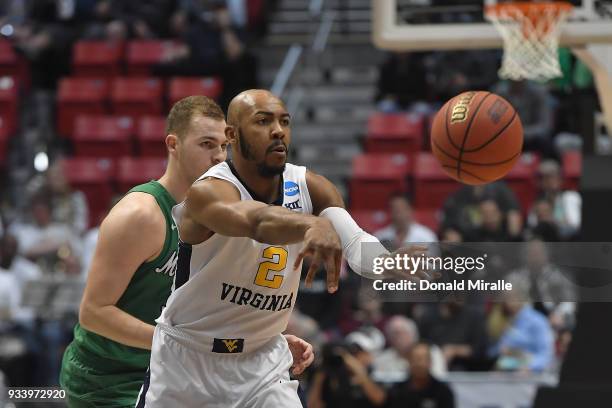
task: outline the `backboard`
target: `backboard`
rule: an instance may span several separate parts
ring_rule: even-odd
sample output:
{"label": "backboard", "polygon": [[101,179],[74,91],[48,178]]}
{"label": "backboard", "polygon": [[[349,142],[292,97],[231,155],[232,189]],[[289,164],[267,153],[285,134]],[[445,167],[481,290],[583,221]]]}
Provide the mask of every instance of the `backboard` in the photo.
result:
{"label": "backboard", "polygon": [[[483,15],[484,6],[498,3],[496,0],[459,0],[455,1],[437,0],[372,0],[373,16],[373,41],[377,47],[390,50],[440,50],[496,48],[502,47],[502,38],[492,24],[484,20]],[[560,41],[561,45],[575,46],[598,43],[612,43],[612,0],[571,0],[574,9],[568,21],[564,24]]]}

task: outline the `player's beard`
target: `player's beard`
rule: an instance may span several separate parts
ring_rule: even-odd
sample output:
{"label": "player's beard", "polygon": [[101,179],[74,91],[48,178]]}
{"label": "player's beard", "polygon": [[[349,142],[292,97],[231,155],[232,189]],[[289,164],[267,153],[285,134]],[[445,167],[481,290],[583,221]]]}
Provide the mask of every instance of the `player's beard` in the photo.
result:
{"label": "player's beard", "polygon": [[[256,163],[256,167],[259,175],[262,177],[270,178],[275,176],[280,175],[284,172],[285,168],[285,163],[282,164],[282,166],[271,166],[265,163],[265,157],[264,160]],[[252,150],[250,146],[243,136],[241,131],[239,128],[238,134],[238,138],[240,149],[240,153],[245,160],[255,161],[255,157],[252,153]],[[266,154],[273,149],[279,145],[285,145],[282,141],[278,140],[266,150]]]}

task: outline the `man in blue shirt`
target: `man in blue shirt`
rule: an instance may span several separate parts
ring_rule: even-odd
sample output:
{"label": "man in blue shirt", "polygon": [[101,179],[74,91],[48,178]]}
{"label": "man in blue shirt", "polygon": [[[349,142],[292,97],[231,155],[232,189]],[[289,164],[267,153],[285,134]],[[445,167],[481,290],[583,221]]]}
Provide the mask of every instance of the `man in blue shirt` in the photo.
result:
{"label": "man in blue shirt", "polygon": [[509,321],[509,325],[496,344],[490,349],[492,356],[499,356],[496,365],[499,370],[514,370],[540,372],[549,367],[553,361],[554,353],[554,336],[548,320],[525,302],[527,293],[513,284],[513,290],[507,293],[507,297],[503,304],[503,312]]}

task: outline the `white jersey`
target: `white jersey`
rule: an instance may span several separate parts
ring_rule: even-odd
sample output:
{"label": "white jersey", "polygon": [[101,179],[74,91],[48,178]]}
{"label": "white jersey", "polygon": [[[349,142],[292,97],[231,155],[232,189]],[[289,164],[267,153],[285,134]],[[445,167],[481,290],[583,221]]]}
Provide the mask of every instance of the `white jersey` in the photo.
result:
{"label": "white jersey", "polygon": [[[303,243],[288,245],[269,245],[244,237],[229,237],[215,233],[207,240],[195,246],[180,242],[174,290],[157,321],[161,328],[176,338],[208,351],[227,353],[253,351],[284,331],[296,300],[301,268],[293,271],[293,265]],[[287,163],[283,175],[282,190],[275,205],[282,205],[290,210],[307,214],[312,214],[312,205],[305,178],[306,168]],[[254,200],[253,195],[241,180],[230,162],[224,162],[210,168],[200,179],[211,177],[226,180],[234,185],[240,192],[241,200]],[[183,202],[173,208],[173,216],[178,227],[184,207]]]}

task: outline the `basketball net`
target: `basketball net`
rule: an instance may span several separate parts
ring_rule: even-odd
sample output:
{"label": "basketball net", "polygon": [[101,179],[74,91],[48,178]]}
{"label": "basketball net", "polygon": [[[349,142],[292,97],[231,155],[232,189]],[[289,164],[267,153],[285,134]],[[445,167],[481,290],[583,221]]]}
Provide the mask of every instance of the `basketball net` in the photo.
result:
{"label": "basketball net", "polygon": [[508,2],[485,7],[485,17],[492,22],[503,38],[504,46],[504,51],[501,68],[498,73],[501,78],[516,80],[528,79],[533,80],[548,80],[562,75],[559,63],[558,50],[561,27],[573,8],[571,4],[563,2],[541,2],[537,3],[525,2]]}

